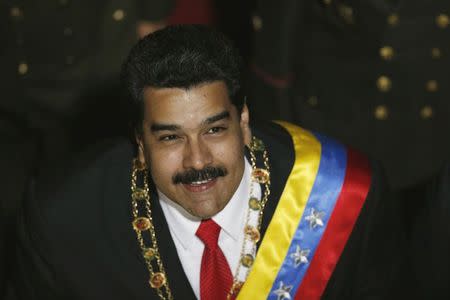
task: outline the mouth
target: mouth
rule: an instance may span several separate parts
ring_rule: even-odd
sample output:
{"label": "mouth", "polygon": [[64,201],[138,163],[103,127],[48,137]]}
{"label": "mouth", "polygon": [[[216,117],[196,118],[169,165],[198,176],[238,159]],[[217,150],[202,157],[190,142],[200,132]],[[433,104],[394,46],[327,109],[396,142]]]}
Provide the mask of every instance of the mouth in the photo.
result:
{"label": "mouth", "polygon": [[213,178],[215,179],[210,179],[199,181],[192,182],[188,184],[183,184],[184,188],[191,192],[197,193],[206,191],[215,185],[217,181],[217,178]]}

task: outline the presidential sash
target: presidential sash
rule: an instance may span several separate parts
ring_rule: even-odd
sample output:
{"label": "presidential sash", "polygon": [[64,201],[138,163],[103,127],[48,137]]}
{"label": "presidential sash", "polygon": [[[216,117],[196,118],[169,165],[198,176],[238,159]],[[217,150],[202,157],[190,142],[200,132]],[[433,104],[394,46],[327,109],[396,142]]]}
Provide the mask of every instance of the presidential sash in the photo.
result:
{"label": "presidential sash", "polygon": [[295,154],[295,161],[284,190],[258,251],[250,273],[237,298],[242,299],[303,299],[320,299],[332,274],[364,203],[370,186],[371,178],[369,163],[365,157],[333,140],[285,122],[279,122],[292,136]]}

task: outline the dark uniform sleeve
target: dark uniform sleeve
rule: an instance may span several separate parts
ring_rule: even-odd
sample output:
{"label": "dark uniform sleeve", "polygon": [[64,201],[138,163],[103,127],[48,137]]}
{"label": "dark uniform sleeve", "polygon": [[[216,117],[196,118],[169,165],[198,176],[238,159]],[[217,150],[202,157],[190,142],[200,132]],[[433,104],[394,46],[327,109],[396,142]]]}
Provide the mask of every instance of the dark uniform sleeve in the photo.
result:
{"label": "dark uniform sleeve", "polygon": [[248,76],[247,92],[249,97],[248,102],[250,109],[257,117],[265,120],[280,119],[290,121],[291,108],[288,104],[292,84],[293,76],[294,61],[292,57],[299,54],[295,42],[301,35],[298,24],[304,21],[303,14],[306,1],[288,0],[283,0],[279,1],[258,1],[257,11],[253,18],[254,36],[254,51]]}
{"label": "dark uniform sleeve", "polygon": [[372,176],[370,189],[367,198],[339,261],[325,291],[323,299],[397,299],[409,299],[403,287],[403,281],[402,272],[405,261],[404,245],[405,238],[403,225],[400,215],[400,207],[398,199],[393,195],[387,186],[381,167],[377,163],[372,163]]}

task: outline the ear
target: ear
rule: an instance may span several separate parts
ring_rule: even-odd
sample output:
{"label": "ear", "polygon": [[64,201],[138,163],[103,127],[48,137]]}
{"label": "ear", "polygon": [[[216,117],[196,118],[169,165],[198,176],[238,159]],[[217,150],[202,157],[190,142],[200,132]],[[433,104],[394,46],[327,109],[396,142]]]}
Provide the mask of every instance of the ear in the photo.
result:
{"label": "ear", "polygon": [[240,125],[243,135],[243,140],[245,145],[250,146],[251,141],[252,139],[252,135],[251,130],[249,124],[250,119],[249,118],[249,112],[248,108],[246,104],[244,104],[241,113],[240,121]]}
{"label": "ear", "polygon": [[141,135],[136,134],[135,137],[138,148],[137,159],[138,157],[139,162],[143,165],[147,164],[146,163],[144,152],[144,144]]}

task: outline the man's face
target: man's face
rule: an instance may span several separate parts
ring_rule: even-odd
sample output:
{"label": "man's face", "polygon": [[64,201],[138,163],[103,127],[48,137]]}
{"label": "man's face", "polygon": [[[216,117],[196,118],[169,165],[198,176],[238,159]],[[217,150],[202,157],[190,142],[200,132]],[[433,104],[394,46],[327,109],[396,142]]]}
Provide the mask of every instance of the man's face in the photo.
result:
{"label": "man's face", "polygon": [[141,159],[145,158],[156,186],[159,190],[182,207],[192,215],[205,219],[213,216],[224,208],[236,190],[241,180],[244,169],[244,146],[250,144],[251,134],[248,124],[249,120],[248,111],[246,107],[240,113],[230,101],[225,83],[221,81],[216,81],[195,86],[188,90],[176,88],[147,88],[144,93],[145,110],[142,136],[139,140]]}

